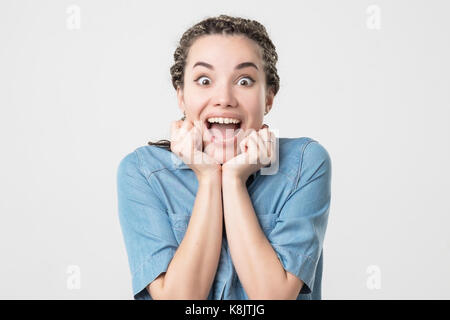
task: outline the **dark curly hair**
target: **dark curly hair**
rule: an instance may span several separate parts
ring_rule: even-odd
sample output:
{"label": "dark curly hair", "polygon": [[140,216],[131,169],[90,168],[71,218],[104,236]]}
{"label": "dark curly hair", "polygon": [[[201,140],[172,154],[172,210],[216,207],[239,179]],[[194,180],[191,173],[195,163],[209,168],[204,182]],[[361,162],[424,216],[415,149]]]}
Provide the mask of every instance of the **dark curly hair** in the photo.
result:
{"label": "dark curly hair", "polygon": [[[279,90],[279,84],[280,80],[277,71],[276,64],[278,60],[278,56],[274,45],[270,39],[264,26],[257,21],[225,15],[207,18],[194,25],[184,32],[174,53],[174,63],[170,69],[173,87],[177,90],[178,87],[184,89],[184,72],[187,58],[190,48],[196,39],[202,36],[218,34],[227,35],[244,35],[256,42],[262,50],[262,56],[266,78],[266,88],[270,88],[273,92],[275,96]],[[149,145],[155,145],[170,150],[170,140],[163,139],[156,142],[148,142]],[[181,118],[184,120],[185,116]]]}

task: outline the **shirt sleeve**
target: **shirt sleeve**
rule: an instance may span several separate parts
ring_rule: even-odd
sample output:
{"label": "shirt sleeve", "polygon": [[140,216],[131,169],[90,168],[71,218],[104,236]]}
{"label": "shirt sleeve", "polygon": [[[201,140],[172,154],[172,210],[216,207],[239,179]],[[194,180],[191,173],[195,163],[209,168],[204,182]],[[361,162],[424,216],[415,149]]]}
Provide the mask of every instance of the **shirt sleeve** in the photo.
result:
{"label": "shirt sleeve", "polygon": [[318,261],[321,255],[328,218],[331,196],[331,160],[325,148],[313,139],[303,148],[303,156],[300,163],[298,184],[294,188],[281,210],[276,223],[268,238],[284,268],[304,282],[300,293],[312,293]]}
{"label": "shirt sleeve", "polygon": [[178,244],[172,230],[169,218],[166,211],[140,167],[139,154],[135,151],[123,158],[118,167],[117,174],[118,209],[120,223],[127,253],[132,282],[132,287],[134,299],[152,299],[146,287],[163,272],[165,272],[178,247]]}

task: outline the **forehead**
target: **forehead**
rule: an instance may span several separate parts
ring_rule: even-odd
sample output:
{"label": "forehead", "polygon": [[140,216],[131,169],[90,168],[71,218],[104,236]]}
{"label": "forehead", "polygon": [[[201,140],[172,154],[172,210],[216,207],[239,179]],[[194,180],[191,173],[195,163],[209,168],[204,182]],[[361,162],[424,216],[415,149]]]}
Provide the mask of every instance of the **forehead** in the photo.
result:
{"label": "forehead", "polygon": [[197,61],[203,61],[214,65],[229,62],[234,65],[244,61],[251,61],[260,66],[261,64],[261,50],[258,44],[253,40],[241,35],[206,35],[196,39],[189,49],[187,60],[187,65],[191,66]]}

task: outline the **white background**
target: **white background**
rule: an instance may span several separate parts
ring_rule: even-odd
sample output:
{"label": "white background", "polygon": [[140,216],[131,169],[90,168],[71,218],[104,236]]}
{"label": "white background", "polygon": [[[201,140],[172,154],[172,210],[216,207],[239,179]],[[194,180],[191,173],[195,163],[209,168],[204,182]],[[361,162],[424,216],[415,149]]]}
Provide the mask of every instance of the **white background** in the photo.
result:
{"label": "white background", "polygon": [[[116,172],[120,160],[128,153],[152,140],[168,139],[170,122],[181,117],[169,72],[177,42],[186,29],[204,18],[224,13],[257,20],[265,25],[279,55],[278,69],[282,86],[265,121],[283,137],[310,137],[320,142],[328,151],[332,160],[332,201],[324,247],[323,299],[450,299],[450,237],[449,228],[450,128],[450,4],[446,1],[201,1],[22,1],[2,0],[0,4],[0,131],[1,152],[0,173],[0,299],[132,299],[131,278],[118,218],[116,190]],[[72,29],[70,21],[71,4],[80,8],[80,29]],[[80,288],[70,288],[71,265],[79,267]]]}

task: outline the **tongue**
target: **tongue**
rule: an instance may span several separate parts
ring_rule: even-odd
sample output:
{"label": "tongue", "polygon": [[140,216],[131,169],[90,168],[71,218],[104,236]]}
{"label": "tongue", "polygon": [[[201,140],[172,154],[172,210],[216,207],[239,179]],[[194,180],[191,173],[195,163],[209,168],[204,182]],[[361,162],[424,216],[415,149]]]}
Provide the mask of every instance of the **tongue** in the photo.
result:
{"label": "tongue", "polygon": [[220,133],[221,134],[218,138],[227,139],[232,137],[236,134],[236,130],[239,128],[239,124],[226,124],[212,123],[210,129],[211,130],[213,129],[212,135],[217,136],[219,131]]}

